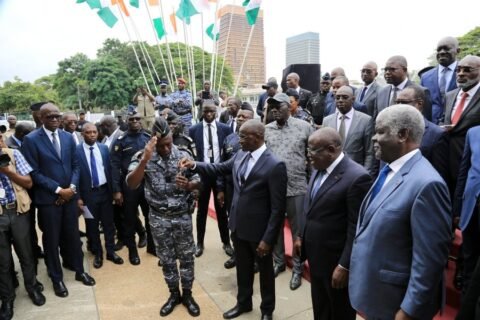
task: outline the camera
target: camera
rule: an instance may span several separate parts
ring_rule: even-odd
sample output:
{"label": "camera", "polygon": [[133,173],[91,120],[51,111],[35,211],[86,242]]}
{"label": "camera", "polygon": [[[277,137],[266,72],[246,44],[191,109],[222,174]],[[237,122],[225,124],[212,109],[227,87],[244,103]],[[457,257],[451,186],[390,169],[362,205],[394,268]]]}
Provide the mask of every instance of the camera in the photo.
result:
{"label": "camera", "polygon": [[0,154],[0,168],[7,167],[9,164],[11,160],[10,156],[7,154],[4,153]]}

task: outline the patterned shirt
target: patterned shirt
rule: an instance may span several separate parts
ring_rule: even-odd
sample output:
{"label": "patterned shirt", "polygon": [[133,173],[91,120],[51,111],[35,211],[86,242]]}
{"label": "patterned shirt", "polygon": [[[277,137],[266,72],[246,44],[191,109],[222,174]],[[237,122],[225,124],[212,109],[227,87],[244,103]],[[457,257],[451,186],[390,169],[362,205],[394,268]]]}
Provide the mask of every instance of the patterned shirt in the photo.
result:
{"label": "patterned shirt", "polygon": [[[5,189],[5,196],[0,199],[0,204],[3,205],[16,201],[16,198],[12,183],[8,177],[2,173],[0,173],[0,189]],[[33,171],[32,167],[29,164],[18,150],[13,150],[14,157],[16,169],[17,173],[23,176],[28,174]]]}
{"label": "patterned shirt", "polygon": [[185,125],[191,126],[192,122],[192,98],[191,94],[188,90],[184,90],[180,91],[178,90],[169,95],[173,103],[172,109],[175,113],[179,115]]}
{"label": "patterned shirt", "polygon": [[306,110],[299,106],[296,111],[292,116],[297,119],[303,120],[311,124],[313,123],[313,120],[311,114]]}
{"label": "patterned shirt", "polygon": [[166,108],[172,108],[173,102],[170,96],[171,95],[166,94],[163,97],[161,94],[155,97],[155,99],[156,105],[158,106],[158,110],[161,111]]}
{"label": "patterned shirt", "polygon": [[272,122],[265,127],[265,141],[268,148],[281,160],[286,163],[288,181],[287,186],[287,196],[305,195],[307,188],[307,163],[306,152],[308,143],[308,139],[310,135],[314,130],[312,126],[307,122],[290,116],[283,127],[279,127],[276,121]]}

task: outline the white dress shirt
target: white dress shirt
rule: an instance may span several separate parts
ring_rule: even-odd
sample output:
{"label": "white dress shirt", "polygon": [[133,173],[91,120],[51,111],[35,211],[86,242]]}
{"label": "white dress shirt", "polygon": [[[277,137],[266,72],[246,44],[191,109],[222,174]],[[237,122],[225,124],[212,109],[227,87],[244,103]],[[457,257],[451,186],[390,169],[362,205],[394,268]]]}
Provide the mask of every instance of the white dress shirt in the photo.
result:
{"label": "white dress shirt", "polygon": [[53,145],[53,140],[52,133],[55,133],[55,137],[58,143],[60,153],[61,155],[61,144],[59,136],[59,131],[58,129],[53,132],[45,128],[47,127],[43,126],[43,130],[44,130],[47,136]]}
{"label": "white dress shirt", "polygon": [[[93,152],[95,159],[95,163],[96,165],[99,182],[99,186],[101,186],[107,183],[104,166],[102,156],[97,144],[95,143],[96,144],[92,145],[94,147]],[[91,146],[84,142],[83,147],[87,161],[91,176],[92,176],[91,168],[90,155],[91,152],[90,149]],[[93,179],[92,182],[93,184]]]}
{"label": "white dress shirt", "polygon": [[389,166],[391,170],[388,174],[386,179],[383,185],[381,190],[386,186],[388,182],[392,179],[397,172],[399,172],[406,162],[412,158],[418,151],[419,153],[419,149],[415,149],[406,154],[392,162]]}
{"label": "white dress shirt", "polygon": [[117,128],[111,135],[107,137],[104,144],[109,148],[110,148],[110,146],[113,140],[114,135],[115,135],[120,128],[118,126]]}
{"label": "white dress shirt", "polygon": [[[217,132],[217,128],[215,120],[210,123],[211,124],[212,140],[213,149],[214,163],[219,163],[220,161],[220,150]],[[204,121],[203,122],[203,134],[204,158],[204,162],[210,162],[209,151],[208,123]]]}
{"label": "white dress shirt", "polygon": [[[390,102],[393,96],[395,87],[399,89],[397,91],[397,95],[398,97],[398,93],[404,89],[409,79],[408,80],[408,76],[404,81],[397,86],[391,85],[391,88],[392,86],[390,93],[389,100]],[[395,100],[394,102],[393,100],[393,104],[396,104]]]}
{"label": "white dress shirt", "polygon": [[[470,90],[466,91],[468,93],[468,97],[466,98],[462,113],[465,112],[465,111],[469,105],[469,103],[472,98],[480,87],[480,82],[472,88]],[[456,101],[452,109],[451,115],[451,119],[453,119],[456,110],[461,100],[463,92],[465,92],[463,90],[459,90],[456,100]]]}
{"label": "white dress shirt", "polygon": [[[446,71],[445,78],[445,84],[446,86],[445,91],[448,91],[448,87],[452,79],[453,74],[455,69],[457,65],[457,61],[455,61],[447,67],[449,69]],[[439,64],[438,73],[438,84],[440,87],[440,78],[441,80],[443,70],[447,68]]]}
{"label": "white dress shirt", "polygon": [[345,126],[345,139],[348,135],[349,129],[351,125],[354,112],[354,108],[352,107],[350,111],[344,115],[340,112],[339,112],[337,108],[336,115],[336,127],[338,132],[340,130],[341,118],[343,116],[345,116],[344,124]]}
{"label": "white dress shirt", "polygon": [[252,169],[255,165],[258,160],[267,148],[265,144],[265,142],[263,145],[254,151],[250,153],[252,155],[251,156],[248,162],[247,167],[245,174],[245,180],[247,179]]}

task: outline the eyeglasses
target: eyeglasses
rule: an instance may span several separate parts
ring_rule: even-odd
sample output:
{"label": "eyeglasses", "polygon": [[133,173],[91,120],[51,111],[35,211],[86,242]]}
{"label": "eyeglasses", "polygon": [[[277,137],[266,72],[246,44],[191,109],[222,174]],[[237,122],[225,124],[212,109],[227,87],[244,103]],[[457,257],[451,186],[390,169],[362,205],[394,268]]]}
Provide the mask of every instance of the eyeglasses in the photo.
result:
{"label": "eyeglasses", "polygon": [[478,69],[479,68],[475,68],[466,66],[458,66],[455,68],[455,72],[457,73],[461,73],[459,72],[463,71],[463,73],[470,73],[474,71],[477,71]]}
{"label": "eyeglasses", "polygon": [[371,69],[361,69],[361,73],[372,74],[373,72],[373,70]]}
{"label": "eyeglasses", "polygon": [[128,120],[131,122],[136,121],[138,122],[142,119],[140,117],[130,117]]}
{"label": "eyeglasses", "polygon": [[394,71],[398,70],[403,68],[386,67],[382,69],[382,71],[387,72],[396,72]]}
{"label": "eyeglasses", "polygon": [[345,100],[349,100],[350,98],[350,96],[346,95],[336,95],[335,98],[337,100],[341,100],[341,99]]}
{"label": "eyeglasses", "polygon": [[55,115],[49,115],[45,117],[49,120],[58,119],[62,118],[61,117],[61,115],[57,114],[53,114]]}

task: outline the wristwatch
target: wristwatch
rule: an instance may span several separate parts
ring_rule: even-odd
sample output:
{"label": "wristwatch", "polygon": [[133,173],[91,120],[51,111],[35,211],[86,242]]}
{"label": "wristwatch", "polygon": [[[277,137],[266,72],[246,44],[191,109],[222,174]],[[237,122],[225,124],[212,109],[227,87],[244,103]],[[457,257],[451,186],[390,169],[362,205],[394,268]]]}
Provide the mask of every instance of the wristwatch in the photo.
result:
{"label": "wristwatch", "polygon": [[77,191],[77,190],[75,185],[74,184],[70,184],[70,186],[69,186],[76,195]]}

